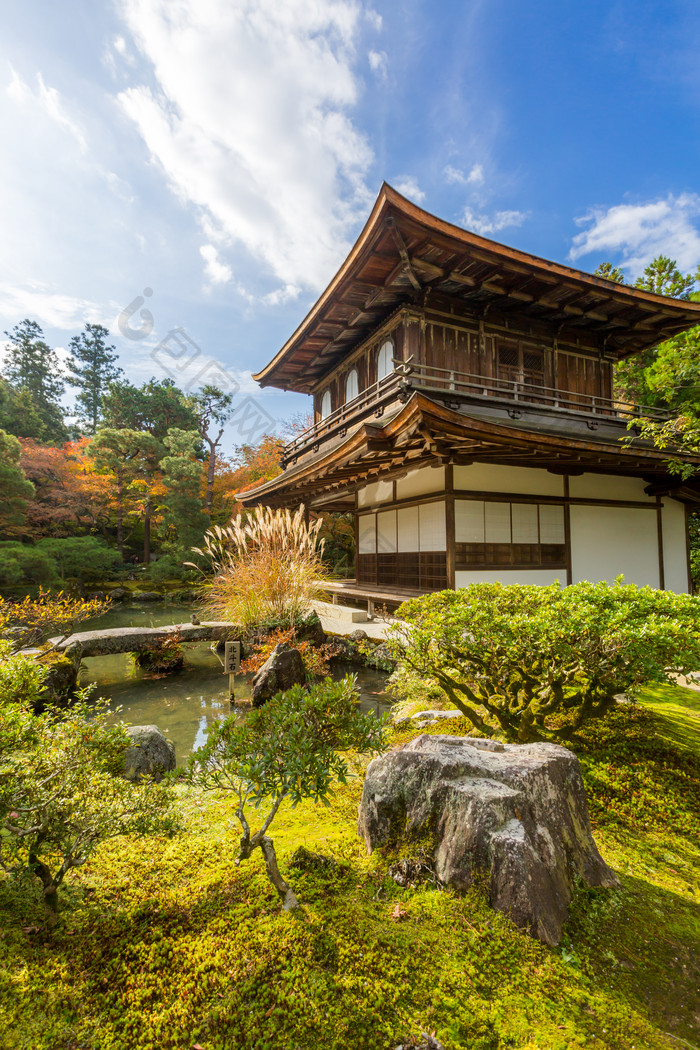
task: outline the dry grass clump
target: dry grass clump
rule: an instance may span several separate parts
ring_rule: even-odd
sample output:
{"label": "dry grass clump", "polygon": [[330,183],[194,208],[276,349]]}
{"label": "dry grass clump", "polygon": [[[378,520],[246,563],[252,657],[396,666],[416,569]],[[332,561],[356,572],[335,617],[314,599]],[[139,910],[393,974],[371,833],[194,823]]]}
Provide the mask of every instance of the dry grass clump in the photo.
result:
{"label": "dry grass clump", "polygon": [[244,627],[267,624],[293,628],[310,614],[313,600],[323,596],[323,582],[330,578],[322,560],[324,542],[319,539],[320,519],[311,524],[306,524],[303,505],[293,514],[288,510],[257,507],[250,516],[236,515],[226,529],[216,525],[206,533],[204,547],[194,550],[211,563],[215,573],[205,592],[205,610],[212,616],[229,620]]}

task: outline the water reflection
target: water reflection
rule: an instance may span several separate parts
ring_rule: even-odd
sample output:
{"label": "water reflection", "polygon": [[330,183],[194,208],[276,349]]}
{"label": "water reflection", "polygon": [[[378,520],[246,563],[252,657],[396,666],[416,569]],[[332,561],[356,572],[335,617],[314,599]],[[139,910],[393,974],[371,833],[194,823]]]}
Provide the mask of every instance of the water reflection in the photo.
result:
{"label": "water reflection", "polygon": [[[220,661],[206,643],[185,647],[185,666],[181,672],[158,679],[146,678],[127,653],[84,659],[80,684],[96,683],[96,694],[107,699],[115,718],[134,724],[156,724],[175,744],[178,764],[183,764],[192,750],[202,745],[213,723],[237,709],[237,703],[250,697],[250,687],[244,676],[237,676],[235,682],[235,702],[230,704],[228,696],[228,676],[223,673]],[[158,606],[143,610],[131,607],[116,609],[84,629],[93,629],[114,626],[154,626],[186,620],[188,616],[182,609]],[[361,708],[379,715],[388,710],[384,673],[362,669],[358,674]],[[341,677],[348,672],[347,666],[342,665],[334,670],[334,677]],[[244,718],[246,709],[238,708]]]}

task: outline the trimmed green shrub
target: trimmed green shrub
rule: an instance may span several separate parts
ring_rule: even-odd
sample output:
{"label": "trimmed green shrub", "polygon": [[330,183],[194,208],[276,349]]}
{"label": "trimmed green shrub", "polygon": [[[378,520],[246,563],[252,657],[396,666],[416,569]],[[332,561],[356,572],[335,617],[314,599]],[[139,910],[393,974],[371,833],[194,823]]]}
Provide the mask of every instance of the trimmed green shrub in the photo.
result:
{"label": "trimmed green shrub", "polygon": [[41,539],[36,544],[34,549],[47,555],[55,562],[62,581],[68,578],[80,581],[100,579],[110,574],[121,562],[121,558],[117,550],[109,548],[103,539],[93,536],[54,538]]}
{"label": "trimmed green shrub", "polygon": [[613,705],[617,694],[632,696],[643,683],[670,680],[671,671],[685,673],[700,669],[700,598],[623,584],[620,579],[613,584],[584,582],[561,589],[558,583],[543,587],[528,585],[476,584],[454,591],[444,591],[409,600],[400,607],[390,633],[392,649],[401,663],[400,673],[417,675],[431,687],[436,687],[486,736],[499,735],[512,742],[568,739],[589,718],[603,716]]}
{"label": "trimmed green shrub", "polygon": [[11,586],[22,583],[49,584],[58,583],[59,573],[56,561],[47,550],[13,541],[1,541],[0,546],[0,586]]}

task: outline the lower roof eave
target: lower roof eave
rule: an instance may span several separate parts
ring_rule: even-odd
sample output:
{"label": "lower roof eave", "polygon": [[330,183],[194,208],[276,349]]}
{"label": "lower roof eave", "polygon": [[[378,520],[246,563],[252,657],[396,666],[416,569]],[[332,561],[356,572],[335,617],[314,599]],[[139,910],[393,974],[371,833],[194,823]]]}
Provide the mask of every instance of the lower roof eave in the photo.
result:
{"label": "lower roof eave", "polygon": [[[690,502],[700,501],[700,482],[675,480],[668,472],[668,454],[632,438],[625,443],[608,438],[597,439],[527,428],[467,414],[448,408],[415,391],[401,410],[383,427],[362,427],[344,441],[327,452],[322,451],[260,486],[239,494],[239,501],[245,505],[291,506],[301,503],[312,503],[322,509],[364,484],[430,463],[458,463],[487,462],[544,468],[560,474],[609,473],[646,478],[661,490],[682,489],[680,497]],[[681,457],[700,468],[700,457]]]}

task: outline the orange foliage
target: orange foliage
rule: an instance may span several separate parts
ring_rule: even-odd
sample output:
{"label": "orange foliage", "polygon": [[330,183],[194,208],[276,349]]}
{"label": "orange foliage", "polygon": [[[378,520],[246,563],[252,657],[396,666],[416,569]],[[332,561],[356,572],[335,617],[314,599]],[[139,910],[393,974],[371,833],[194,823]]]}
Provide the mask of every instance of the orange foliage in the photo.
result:
{"label": "orange foliage", "polygon": [[253,645],[253,652],[246,660],[241,663],[241,672],[252,677],[261,668],[277,645],[284,642],[299,650],[307,677],[327,676],[329,672],[329,660],[337,654],[337,646],[330,642],[320,646],[314,646],[310,641],[296,641],[296,631],[289,629],[277,629],[269,634],[265,641]]}
{"label": "orange foliage", "polygon": [[23,536],[59,536],[74,535],[77,530],[94,528],[97,523],[106,517],[111,498],[109,479],[95,473],[88,455],[89,438],[85,438],[56,447],[43,445],[29,438],[20,438],[22,453],[20,464],[27,477],[35,486],[35,496],[28,504],[26,522],[21,531]]}
{"label": "orange foliage", "polygon": [[281,471],[280,459],[285,442],[283,438],[273,435],[265,435],[257,446],[242,445],[232,459],[220,458],[217,463],[213,491],[212,522],[226,522],[243,508],[236,498],[237,493],[254,487],[277,476]]}

